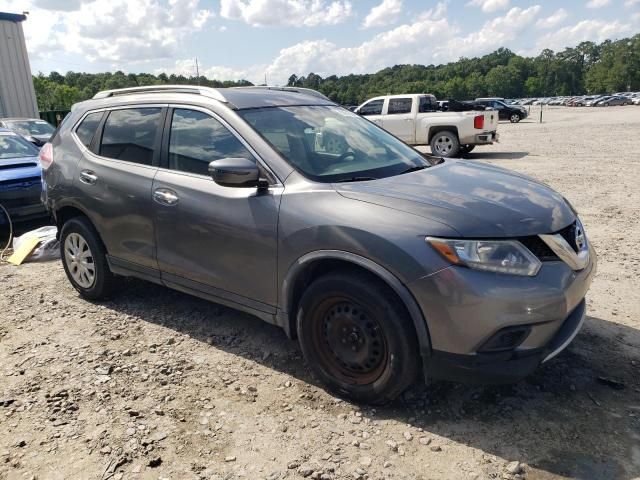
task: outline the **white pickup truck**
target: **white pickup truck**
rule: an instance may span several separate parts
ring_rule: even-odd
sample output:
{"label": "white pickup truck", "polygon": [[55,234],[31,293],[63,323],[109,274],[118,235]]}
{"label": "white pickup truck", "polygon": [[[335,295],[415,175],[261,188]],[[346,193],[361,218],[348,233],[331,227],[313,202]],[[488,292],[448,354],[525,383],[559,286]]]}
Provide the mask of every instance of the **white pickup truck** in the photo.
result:
{"label": "white pickup truck", "polygon": [[430,145],[432,154],[443,157],[451,157],[470,152],[476,145],[491,144],[498,141],[497,127],[498,123],[498,112],[494,110],[456,111],[438,111],[438,105],[435,96],[426,94],[408,94],[375,97],[367,101],[355,109],[356,113],[364,116],[410,145]]}

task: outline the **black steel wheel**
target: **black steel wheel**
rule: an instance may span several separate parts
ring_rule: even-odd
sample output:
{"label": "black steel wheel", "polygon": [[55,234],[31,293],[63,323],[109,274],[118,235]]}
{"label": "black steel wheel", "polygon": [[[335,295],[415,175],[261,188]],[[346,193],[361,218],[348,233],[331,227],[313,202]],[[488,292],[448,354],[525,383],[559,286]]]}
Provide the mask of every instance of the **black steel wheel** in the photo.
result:
{"label": "black steel wheel", "polygon": [[324,276],[313,282],[302,297],[298,314],[298,334],[303,352],[309,365],[333,391],[356,400],[371,403],[385,403],[399,394],[415,379],[419,366],[419,357],[415,333],[405,309],[385,284],[372,275],[349,272],[336,272]]}

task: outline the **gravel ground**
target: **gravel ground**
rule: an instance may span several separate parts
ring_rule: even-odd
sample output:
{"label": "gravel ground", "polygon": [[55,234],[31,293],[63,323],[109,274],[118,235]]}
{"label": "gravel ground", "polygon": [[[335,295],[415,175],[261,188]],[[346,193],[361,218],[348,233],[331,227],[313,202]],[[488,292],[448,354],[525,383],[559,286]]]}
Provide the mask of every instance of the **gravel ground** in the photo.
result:
{"label": "gravel ground", "polygon": [[638,153],[639,107],[547,109],[543,125],[531,119],[515,125],[500,124],[501,144],[479,148],[469,155],[470,161],[485,161],[530,174],[564,193],[578,209],[599,256],[599,272],[590,292],[585,328],[563,354],[517,385],[496,387],[468,387],[456,384],[418,385],[390,406],[374,409],[345,402],[325,392],[305,367],[298,347],[278,329],[249,316],[138,280],[125,281],[120,297],[100,305],[81,300],[68,283],[59,262],[0,267],[0,478],[175,479],[519,479],[640,479],[640,304],[638,239],[640,235],[640,157]]}

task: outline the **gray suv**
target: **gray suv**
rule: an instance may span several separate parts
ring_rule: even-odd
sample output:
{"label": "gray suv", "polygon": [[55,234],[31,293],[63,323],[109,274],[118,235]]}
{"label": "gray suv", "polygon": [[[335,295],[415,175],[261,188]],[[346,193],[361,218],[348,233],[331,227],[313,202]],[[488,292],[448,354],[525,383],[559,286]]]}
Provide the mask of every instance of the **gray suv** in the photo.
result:
{"label": "gray suv", "polygon": [[298,338],[309,367],[335,392],[363,402],[383,403],[397,396],[422,373],[426,378],[474,382],[515,382],[564,349],[579,331],[585,315],[585,296],[595,271],[596,257],[573,207],[559,194],[533,179],[490,165],[424,156],[367,120],[309,91],[252,87],[219,89],[184,86],[165,86],[107,91],[75,106],[41,154],[45,185],[44,199],[59,228],[63,266],[72,285],[82,296],[95,301],[114,293],[119,276],[137,277],[251,313],[282,328],[290,338]]}

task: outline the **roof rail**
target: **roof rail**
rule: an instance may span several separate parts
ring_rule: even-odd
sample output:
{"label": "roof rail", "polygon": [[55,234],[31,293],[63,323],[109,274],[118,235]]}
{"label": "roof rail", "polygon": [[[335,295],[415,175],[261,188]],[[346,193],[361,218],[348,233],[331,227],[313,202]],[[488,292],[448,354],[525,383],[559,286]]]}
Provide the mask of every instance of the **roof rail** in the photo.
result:
{"label": "roof rail", "polygon": [[216,89],[210,87],[206,87],[190,85],[153,85],[149,86],[134,87],[110,90],[100,91],[93,96],[93,99],[99,99],[112,97],[122,95],[126,95],[142,93],[182,93],[197,94],[211,98],[226,103],[227,101],[223,95]]}
{"label": "roof rail", "polygon": [[237,89],[263,89],[289,92],[300,93],[331,101],[328,97],[323,94],[322,93],[312,89],[302,87],[282,86],[257,85],[255,86],[250,86],[230,87]]}

